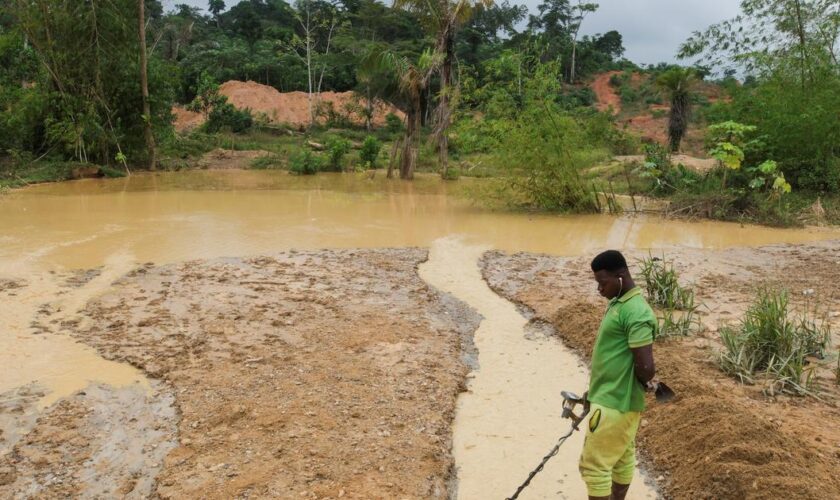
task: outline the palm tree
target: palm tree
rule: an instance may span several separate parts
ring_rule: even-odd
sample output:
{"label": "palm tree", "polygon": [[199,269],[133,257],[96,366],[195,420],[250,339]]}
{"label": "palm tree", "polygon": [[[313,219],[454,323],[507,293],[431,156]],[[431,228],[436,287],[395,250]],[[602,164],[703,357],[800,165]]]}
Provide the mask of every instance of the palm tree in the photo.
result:
{"label": "palm tree", "polygon": [[455,41],[457,30],[470,19],[475,8],[480,5],[488,7],[494,4],[493,0],[394,0],[394,7],[406,10],[417,14],[423,21],[427,30],[436,40],[435,52],[440,58],[440,68],[441,87],[438,106],[436,112],[436,123],[432,136],[437,139],[441,168],[441,175],[446,176],[448,168],[448,140],[447,131],[451,122],[451,111],[450,101],[453,93],[452,72],[455,59]]}
{"label": "palm tree", "polygon": [[699,79],[695,70],[690,68],[674,67],[661,74],[656,81],[663,90],[668,93],[671,106],[669,117],[668,133],[671,152],[678,152],[682,138],[686,135],[691,112],[691,90]]}
{"label": "palm tree", "polygon": [[[429,83],[431,76],[440,64],[440,55],[426,50],[415,65],[407,57],[399,55],[389,50],[379,49],[371,50],[365,57],[359,72],[364,76],[378,70],[385,69],[392,73],[398,82],[397,96],[399,101],[403,102],[406,114],[406,126],[404,135],[400,165],[400,178],[409,180],[413,178],[416,163],[422,112],[422,96]],[[389,169],[389,178],[391,173]]]}
{"label": "palm tree", "polygon": [[147,164],[150,170],[156,170],[156,149],[151,120],[152,119],[149,98],[147,66],[146,28],[145,9],[145,0],[138,0],[138,26],[140,46],[140,69],[141,89],[144,125],[144,134],[147,150]]}

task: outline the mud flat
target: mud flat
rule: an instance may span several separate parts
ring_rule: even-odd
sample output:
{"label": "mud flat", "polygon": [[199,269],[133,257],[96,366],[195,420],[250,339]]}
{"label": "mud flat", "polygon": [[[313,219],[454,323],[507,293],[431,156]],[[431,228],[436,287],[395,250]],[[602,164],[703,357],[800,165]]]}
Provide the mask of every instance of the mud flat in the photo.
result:
{"label": "mud flat", "polygon": [[[142,472],[105,474],[116,486],[105,493],[172,498],[290,497],[301,498],[447,498],[452,477],[451,428],[457,398],[472,359],[470,341],[480,317],[461,302],[431,289],[417,275],[416,267],[428,257],[424,249],[294,252],[254,258],[193,261],[163,266],[142,265],[115,282],[109,291],[89,303],[76,321],[63,321],[60,329],[96,349],[106,359],[133,364],[156,384],[161,399],[169,398],[171,415],[150,421],[136,418],[121,402],[119,415],[99,415],[115,405],[93,401],[90,388],[49,408],[0,461],[0,496],[94,496],[99,478],[85,473],[108,448],[103,436],[130,426],[162,426],[160,443],[146,443],[145,448],[165,453],[145,458]],[[59,478],[43,478],[47,464],[61,463],[68,471]],[[152,398],[139,392],[131,401]]]}
{"label": "mud flat", "polygon": [[[678,398],[667,406],[650,402],[640,430],[640,451],[665,498],[840,498],[840,391],[828,369],[817,370],[819,398],[772,395],[765,386],[742,386],[718,370],[714,360],[719,347],[717,329],[722,322],[734,321],[748,306],[758,286],[786,286],[791,292],[795,307],[805,307],[806,300],[823,306],[833,327],[835,353],[840,327],[840,294],[835,277],[840,258],[840,241],[798,245],[783,245],[749,249],[701,250],[678,248],[665,251],[666,257],[674,262],[685,282],[692,283],[702,303],[701,317],[705,331],[690,338],[659,341],[655,347],[659,376],[678,392]],[[564,343],[588,358],[605,304],[597,292],[588,267],[589,257],[564,258],[528,253],[507,254],[495,251],[486,253],[482,260],[483,275],[491,287],[503,296],[528,308],[536,320],[550,323]],[[646,256],[648,252],[627,252],[633,260]]]}

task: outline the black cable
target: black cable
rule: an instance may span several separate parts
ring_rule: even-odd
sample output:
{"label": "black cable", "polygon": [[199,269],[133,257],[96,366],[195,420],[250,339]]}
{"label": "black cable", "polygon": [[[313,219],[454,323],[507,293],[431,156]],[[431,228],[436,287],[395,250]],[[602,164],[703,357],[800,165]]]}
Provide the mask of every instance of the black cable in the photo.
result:
{"label": "black cable", "polygon": [[543,459],[536,469],[533,470],[523,484],[521,484],[514,494],[505,500],[513,500],[517,499],[519,495],[529,484],[534,477],[541,471],[542,471],[546,463],[554,456],[558,453],[560,447],[565,441],[576,429],[574,423],[568,433],[560,438],[555,446]]}

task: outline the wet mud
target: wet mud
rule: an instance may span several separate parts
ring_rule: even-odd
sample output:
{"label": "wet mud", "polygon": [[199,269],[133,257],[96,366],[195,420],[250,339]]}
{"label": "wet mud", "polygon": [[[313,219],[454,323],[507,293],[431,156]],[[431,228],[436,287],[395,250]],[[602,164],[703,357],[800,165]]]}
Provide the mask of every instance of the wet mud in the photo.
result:
{"label": "wet mud", "polygon": [[[650,401],[639,433],[640,453],[665,498],[840,498],[840,407],[840,392],[828,368],[816,370],[818,398],[774,394],[761,384],[746,387],[725,376],[714,364],[719,346],[717,330],[721,324],[735,321],[750,304],[757,287],[765,286],[789,288],[795,308],[821,306],[836,335],[840,328],[840,293],[834,285],[833,275],[840,258],[840,241],[800,245],[784,245],[751,249],[708,250],[670,249],[665,254],[682,274],[684,282],[692,283],[702,303],[701,314],[704,331],[695,336],[657,342],[655,350],[659,376],[679,394],[674,402],[662,406]],[[535,321],[549,322],[566,345],[588,359],[605,304],[597,292],[588,267],[589,258],[562,258],[537,254],[489,252],[482,259],[483,276],[495,291],[529,309]],[[645,252],[626,252],[633,260],[649,255]]]}
{"label": "wet mud", "polygon": [[[480,317],[463,304],[430,288],[417,275],[416,267],[428,257],[424,249],[290,252],[264,257],[194,261],[163,266],[142,265],[115,282],[109,291],[89,303],[76,322],[65,322],[62,331],[93,347],[105,358],[137,366],[171,399],[172,427],[167,433],[168,453],[144,460],[144,471],[111,471],[112,492],[138,491],[165,498],[293,497],[298,498],[446,498],[454,471],[451,450],[451,428],[456,400],[474,356],[469,343]],[[92,456],[102,455],[102,432],[79,433],[81,422],[90,420],[89,389],[84,394],[65,399],[50,408],[4,460],[14,479],[3,487],[26,496],[35,481],[46,496],[96,495],[85,468]],[[58,480],[37,470],[43,453],[52,453],[45,461],[69,464]],[[111,432],[135,418],[124,412],[107,419]]]}

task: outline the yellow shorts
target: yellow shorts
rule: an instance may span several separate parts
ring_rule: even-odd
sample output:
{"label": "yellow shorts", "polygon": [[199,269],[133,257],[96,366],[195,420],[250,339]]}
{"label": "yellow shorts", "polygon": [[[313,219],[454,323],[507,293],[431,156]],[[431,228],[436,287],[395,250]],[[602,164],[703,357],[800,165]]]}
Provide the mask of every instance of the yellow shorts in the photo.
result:
{"label": "yellow shorts", "polygon": [[612,482],[627,485],[631,483],[636,465],[635,454],[635,439],[641,417],[639,412],[623,412],[592,403],[586,427],[586,435],[579,467],[581,475],[587,486],[588,494],[595,497],[608,497],[611,493]]}

